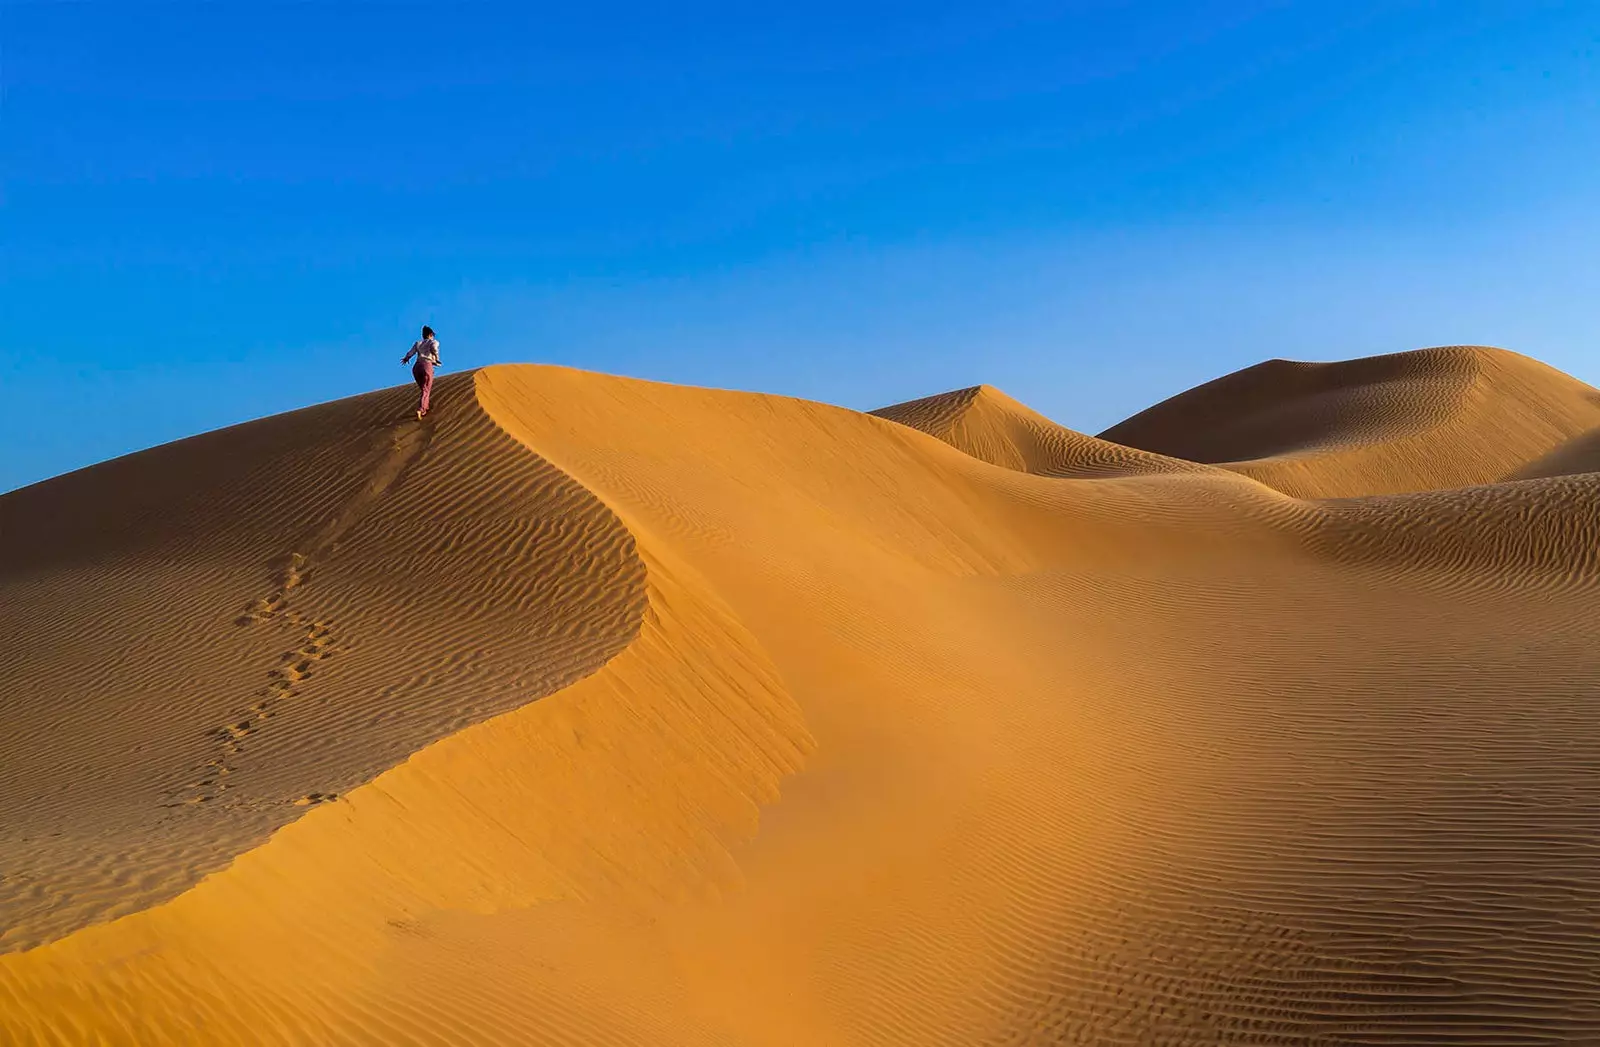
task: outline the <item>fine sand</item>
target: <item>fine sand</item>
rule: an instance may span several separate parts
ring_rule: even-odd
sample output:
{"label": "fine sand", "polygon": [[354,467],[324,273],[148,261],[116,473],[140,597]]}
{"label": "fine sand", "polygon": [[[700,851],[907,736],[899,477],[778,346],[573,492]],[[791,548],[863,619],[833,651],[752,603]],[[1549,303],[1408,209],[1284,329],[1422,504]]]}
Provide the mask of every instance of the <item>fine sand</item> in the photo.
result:
{"label": "fine sand", "polygon": [[671,386],[548,367],[504,366],[441,380],[432,418],[409,419],[407,389],[389,390],[188,439],[0,496],[0,1043],[849,1045],[1600,1043],[1600,628],[1600,391],[1505,350],[1455,347],[1335,364],[1270,362],[1192,389],[1093,437],[1061,427],[987,386],[862,413],[787,398]]}

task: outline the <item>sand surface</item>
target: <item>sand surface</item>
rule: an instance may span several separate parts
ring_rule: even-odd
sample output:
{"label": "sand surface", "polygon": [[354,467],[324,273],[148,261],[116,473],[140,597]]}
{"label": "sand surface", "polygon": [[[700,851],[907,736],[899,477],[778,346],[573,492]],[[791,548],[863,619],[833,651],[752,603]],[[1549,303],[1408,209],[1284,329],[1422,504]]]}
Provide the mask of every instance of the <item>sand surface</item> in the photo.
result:
{"label": "sand surface", "polygon": [[1600,558],[1600,391],[1505,350],[1457,347],[1335,364],[1271,362],[1188,391],[1091,438],[983,386],[864,413],[779,397],[662,385],[550,367],[502,366],[442,380],[431,419],[407,419],[408,390],[389,390],[185,440],[0,496],[0,1044],[1133,1044],[1576,1043],[1600,1041]]}

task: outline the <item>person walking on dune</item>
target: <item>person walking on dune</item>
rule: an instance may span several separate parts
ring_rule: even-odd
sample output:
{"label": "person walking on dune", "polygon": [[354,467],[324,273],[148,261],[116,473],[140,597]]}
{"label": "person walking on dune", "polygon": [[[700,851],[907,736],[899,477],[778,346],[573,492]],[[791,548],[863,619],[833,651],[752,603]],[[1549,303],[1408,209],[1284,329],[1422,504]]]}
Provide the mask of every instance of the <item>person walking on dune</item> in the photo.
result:
{"label": "person walking on dune", "polygon": [[439,363],[439,343],[431,327],[424,324],[421,330],[422,336],[411,348],[403,358],[402,363],[408,363],[414,355],[417,361],[413,366],[413,376],[419,388],[419,400],[415,415],[419,421],[429,412],[431,391],[435,369]]}

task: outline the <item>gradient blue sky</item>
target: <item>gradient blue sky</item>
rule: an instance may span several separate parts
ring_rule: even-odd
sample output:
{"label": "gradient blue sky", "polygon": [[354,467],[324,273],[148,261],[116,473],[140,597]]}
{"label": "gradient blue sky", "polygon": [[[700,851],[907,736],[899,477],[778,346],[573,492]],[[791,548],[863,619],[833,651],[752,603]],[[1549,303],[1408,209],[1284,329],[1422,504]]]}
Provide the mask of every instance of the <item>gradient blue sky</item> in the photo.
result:
{"label": "gradient blue sky", "polygon": [[1464,341],[1508,345],[1600,383],[1600,4],[1589,2],[1228,2],[680,4],[0,2],[0,319],[5,326],[8,453],[0,463],[0,490],[205,429],[407,380],[398,359],[424,320],[439,328],[448,369],[509,360],[547,361],[665,380],[781,392],[864,408],[987,380],[1071,427],[1092,432],[1183,388],[1265,358],[1333,359]]}

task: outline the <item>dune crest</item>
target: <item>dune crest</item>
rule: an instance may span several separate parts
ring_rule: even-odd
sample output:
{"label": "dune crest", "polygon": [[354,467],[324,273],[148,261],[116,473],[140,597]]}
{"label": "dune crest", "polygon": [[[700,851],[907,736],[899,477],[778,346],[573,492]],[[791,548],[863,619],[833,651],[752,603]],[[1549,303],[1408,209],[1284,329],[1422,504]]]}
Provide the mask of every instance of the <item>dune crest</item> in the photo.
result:
{"label": "dune crest", "polygon": [[[361,710],[349,728],[290,736],[273,760],[353,782],[232,850],[182,893],[110,881],[108,904],[0,960],[0,1039],[9,1042],[740,1044],[1583,1042],[1599,1037],[1600,815],[1591,755],[1600,727],[1600,669],[1589,611],[1600,577],[1600,474],[1307,501],[1229,467],[1179,462],[1069,432],[982,387],[895,407],[877,417],[788,398],[670,386],[549,367],[505,366],[453,379],[425,451],[400,470],[355,418],[386,425],[402,394],[384,393],[178,444],[0,499],[0,520],[48,537],[51,508],[106,500],[123,477],[161,477],[171,512],[104,516],[4,577],[6,605],[48,609],[55,586],[72,586],[78,645],[30,654],[30,680],[94,679],[115,640],[149,635],[110,610],[139,605],[154,563],[180,573],[196,607],[232,608],[279,563],[300,575],[285,602],[379,644],[356,611],[415,574],[455,610],[449,635],[406,630],[418,667],[378,659],[329,698]],[[242,477],[282,477],[298,441],[323,449],[330,491],[233,514],[203,476],[173,477],[166,465],[223,446]],[[102,748],[139,725],[145,748],[98,758],[111,776],[187,744],[198,685],[131,718],[119,692],[94,691]],[[9,756],[38,749],[64,687],[1,705]],[[389,734],[387,685],[438,680],[417,716],[460,720],[444,734]],[[1310,479],[1330,485],[1443,476],[1426,437],[1422,465],[1361,471],[1379,458],[1342,458]],[[135,843],[171,832],[139,795],[98,818]],[[1339,426],[1375,446],[1422,438],[1342,406]],[[512,666],[553,659],[571,679],[518,688]],[[1586,397],[1478,406],[1490,420]],[[1462,443],[1475,471],[1497,466],[1481,434]],[[215,636],[250,637],[261,623],[226,621]],[[53,794],[0,772],[4,788]],[[407,530],[410,514],[454,527]],[[42,824],[92,815],[60,806]]]}

